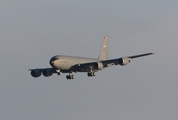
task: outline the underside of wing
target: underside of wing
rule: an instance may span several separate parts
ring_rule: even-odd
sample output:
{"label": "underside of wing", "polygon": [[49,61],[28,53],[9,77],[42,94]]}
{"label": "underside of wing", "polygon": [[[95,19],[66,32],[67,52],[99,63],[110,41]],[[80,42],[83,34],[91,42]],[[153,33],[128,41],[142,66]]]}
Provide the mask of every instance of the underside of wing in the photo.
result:
{"label": "underside of wing", "polygon": [[72,65],[72,69],[71,67],[72,71],[77,72],[85,72],[96,71],[95,67],[94,69],[94,64],[96,64],[96,62],[89,62],[91,63],[87,63],[77,64],[73,66]]}

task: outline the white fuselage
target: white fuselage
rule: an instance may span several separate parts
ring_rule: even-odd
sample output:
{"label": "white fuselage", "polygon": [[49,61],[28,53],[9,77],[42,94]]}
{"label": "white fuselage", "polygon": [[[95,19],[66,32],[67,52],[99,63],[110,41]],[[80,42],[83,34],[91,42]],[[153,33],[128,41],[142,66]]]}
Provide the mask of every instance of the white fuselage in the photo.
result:
{"label": "white fuselage", "polygon": [[[51,59],[50,62],[54,62],[55,63],[51,66],[54,67],[60,70],[69,70],[72,66],[77,65],[79,65],[83,63],[86,63],[99,61],[99,59],[90,58],[80,57],[66,56],[61,55],[57,55],[51,58]],[[59,58],[57,60],[53,61],[51,61],[51,60],[55,58]]]}

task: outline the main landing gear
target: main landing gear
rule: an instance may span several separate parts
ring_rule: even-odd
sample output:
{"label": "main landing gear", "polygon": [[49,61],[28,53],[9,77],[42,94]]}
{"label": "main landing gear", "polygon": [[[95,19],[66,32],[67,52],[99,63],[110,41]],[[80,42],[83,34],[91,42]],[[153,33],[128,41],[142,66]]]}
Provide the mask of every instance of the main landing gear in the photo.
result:
{"label": "main landing gear", "polygon": [[91,77],[96,75],[94,71],[93,72],[92,67],[89,67],[89,70],[87,74],[89,78],[90,77]]}
{"label": "main landing gear", "polygon": [[89,72],[87,73],[88,77],[91,77],[96,75],[95,72]]}
{"label": "main landing gear", "polygon": [[74,75],[68,74],[70,75],[66,75],[66,79],[70,79],[68,80],[73,79],[74,79]]}

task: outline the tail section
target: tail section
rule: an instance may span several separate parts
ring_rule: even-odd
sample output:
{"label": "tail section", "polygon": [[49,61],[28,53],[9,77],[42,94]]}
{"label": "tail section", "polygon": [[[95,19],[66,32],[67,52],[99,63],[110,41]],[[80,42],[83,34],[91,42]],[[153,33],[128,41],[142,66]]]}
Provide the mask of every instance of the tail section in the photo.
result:
{"label": "tail section", "polygon": [[104,36],[104,40],[101,50],[100,54],[98,58],[99,59],[103,60],[107,60],[108,58],[108,42],[109,36]]}

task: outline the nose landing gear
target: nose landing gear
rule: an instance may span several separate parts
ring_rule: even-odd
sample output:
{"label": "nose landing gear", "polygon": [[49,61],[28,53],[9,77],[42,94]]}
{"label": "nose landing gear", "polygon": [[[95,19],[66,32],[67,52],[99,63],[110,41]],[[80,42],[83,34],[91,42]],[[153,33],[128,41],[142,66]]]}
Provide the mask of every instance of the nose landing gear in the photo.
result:
{"label": "nose landing gear", "polygon": [[57,71],[56,69],[57,75],[61,75],[62,73],[59,69]]}

